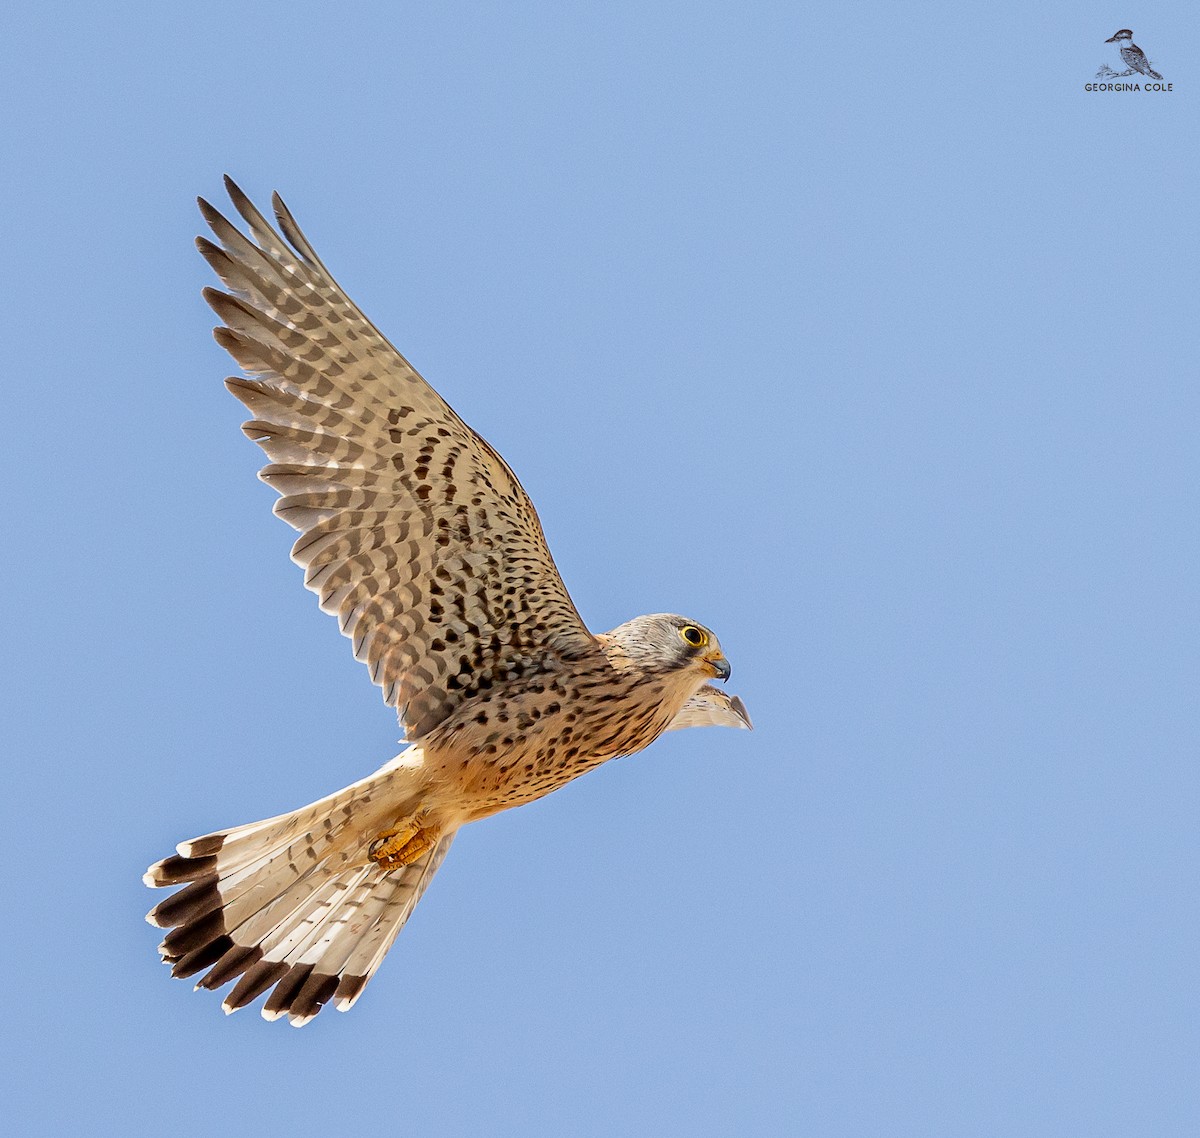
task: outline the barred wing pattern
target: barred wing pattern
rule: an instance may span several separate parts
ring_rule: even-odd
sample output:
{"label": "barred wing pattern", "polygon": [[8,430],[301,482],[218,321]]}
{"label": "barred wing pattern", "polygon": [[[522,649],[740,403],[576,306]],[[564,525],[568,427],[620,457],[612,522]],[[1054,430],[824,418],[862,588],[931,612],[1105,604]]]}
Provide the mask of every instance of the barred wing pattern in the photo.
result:
{"label": "barred wing pattern", "polygon": [[242,427],[271,460],[259,476],[282,495],[274,512],[302,533],[292,549],[324,611],[332,613],[413,740],[427,734],[464,701],[495,682],[543,670],[553,656],[569,659],[587,654],[595,647],[556,569],[533,504],[503,459],[458,417],[349,299],[328,273],[277,194],[272,203],[283,236],[271,225],[228,177],[226,188],[253,241],[201,198],[200,208],[220,245],[199,237],[197,246],[229,290],[205,289],[205,297],[223,323],[214,336],[252,378],[231,378],[226,384],[255,417]]}

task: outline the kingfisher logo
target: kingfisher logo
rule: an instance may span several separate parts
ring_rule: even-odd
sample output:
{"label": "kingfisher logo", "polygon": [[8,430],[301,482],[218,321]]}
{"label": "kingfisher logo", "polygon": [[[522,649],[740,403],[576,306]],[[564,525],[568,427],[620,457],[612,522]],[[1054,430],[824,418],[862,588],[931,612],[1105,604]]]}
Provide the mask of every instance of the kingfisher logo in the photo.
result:
{"label": "kingfisher logo", "polygon": [[[1086,91],[1172,92],[1174,84],[1165,82],[1162,75],[1152,67],[1150,61],[1140,47],[1133,43],[1133,32],[1129,29],[1120,29],[1104,43],[1114,45],[1113,57],[1102,63],[1096,75],[1096,80],[1118,80],[1130,78],[1132,82],[1105,82],[1089,83],[1084,86]],[[1113,67],[1112,63],[1119,63],[1120,68]]]}

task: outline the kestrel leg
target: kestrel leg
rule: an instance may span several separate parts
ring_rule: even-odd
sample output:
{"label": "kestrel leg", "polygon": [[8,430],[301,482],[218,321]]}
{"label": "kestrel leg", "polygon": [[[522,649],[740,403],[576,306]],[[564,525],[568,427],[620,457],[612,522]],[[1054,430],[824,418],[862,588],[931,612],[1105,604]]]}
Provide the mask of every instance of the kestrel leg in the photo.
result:
{"label": "kestrel leg", "polygon": [[368,858],[385,870],[395,869],[412,863],[434,847],[441,835],[437,828],[424,825],[424,820],[419,817],[407,821],[400,826],[381,832],[368,846]]}

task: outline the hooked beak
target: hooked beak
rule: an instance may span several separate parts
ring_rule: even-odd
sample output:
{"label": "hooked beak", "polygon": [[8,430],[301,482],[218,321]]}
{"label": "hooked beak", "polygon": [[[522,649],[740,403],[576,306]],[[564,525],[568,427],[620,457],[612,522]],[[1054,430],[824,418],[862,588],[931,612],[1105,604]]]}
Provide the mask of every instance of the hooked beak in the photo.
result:
{"label": "hooked beak", "polygon": [[731,674],[731,666],[722,654],[717,656],[706,659],[706,663],[712,668],[714,677],[721,680],[722,682],[727,681]]}

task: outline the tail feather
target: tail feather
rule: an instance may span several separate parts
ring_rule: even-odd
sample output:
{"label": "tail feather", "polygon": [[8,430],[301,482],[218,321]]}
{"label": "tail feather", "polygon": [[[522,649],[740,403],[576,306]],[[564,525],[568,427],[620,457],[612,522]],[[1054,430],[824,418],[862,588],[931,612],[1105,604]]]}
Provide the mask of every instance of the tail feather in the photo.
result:
{"label": "tail feather", "polygon": [[292,813],[180,843],[177,854],[151,866],[144,878],[151,887],[184,886],[149,912],[147,921],[168,930],[159,950],[178,978],[202,974],[195,987],[213,989],[238,981],[223,1003],[225,1012],[238,1010],[272,988],[262,1012],[270,1020],[286,1014],[297,1027],[311,1020],[331,998],[343,1012],[356,1001],[443,860],[453,838],[452,832],[413,864],[389,872],[365,859],[365,844],[376,832],[403,819],[417,804],[413,770],[420,762],[419,748],[413,748],[367,779]]}
{"label": "tail feather", "polygon": [[322,898],[319,906],[310,911],[291,939],[291,947],[285,958],[287,964],[323,964],[326,968],[333,964],[328,951],[332,938],[350,917],[354,911],[346,908],[349,899],[364,883],[367,889],[379,888],[373,878],[372,867],[362,867],[356,873],[335,880],[335,889],[327,896]]}
{"label": "tail feather", "polygon": [[[345,1012],[357,1002],[367,981],[375,972],[446,856],[454,837],[452,832],[442,838],[430,852],[401,872],[391,874],[388,892],[379,898],[374,918],[359,937],[346,937],[347,958],[341,969],[341,979],[335,994],[335,1007]],[[368,905],[374,898],[368,897]]]}

